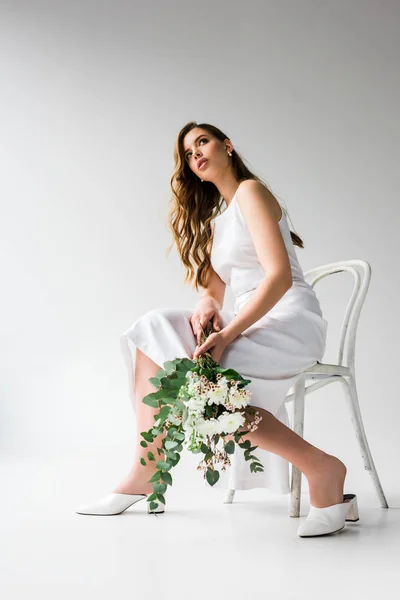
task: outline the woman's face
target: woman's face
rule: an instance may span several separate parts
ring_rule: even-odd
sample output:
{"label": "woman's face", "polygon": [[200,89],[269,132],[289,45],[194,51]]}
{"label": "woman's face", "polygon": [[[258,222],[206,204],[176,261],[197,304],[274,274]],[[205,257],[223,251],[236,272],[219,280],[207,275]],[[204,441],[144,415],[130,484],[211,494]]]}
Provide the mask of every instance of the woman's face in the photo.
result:
{"label": "woman's face", "polygon": [[[207,181],[215,181],[222,170],[226,170],[229,166],[229,156],[225,144],[216,139],[203,129],[196,127],[186,134],[183,142],[184,154],[185,159],[192,171],[201,179]],[[206,163],[202,166],[202,162]]]}

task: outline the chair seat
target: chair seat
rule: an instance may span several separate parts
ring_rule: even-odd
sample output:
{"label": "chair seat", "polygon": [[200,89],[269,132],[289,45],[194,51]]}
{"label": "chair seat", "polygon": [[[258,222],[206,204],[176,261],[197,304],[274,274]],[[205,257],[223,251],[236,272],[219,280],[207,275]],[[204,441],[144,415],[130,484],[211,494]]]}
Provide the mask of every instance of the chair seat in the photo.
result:
{"label": "chair seat", "polygon": [[[316,381],[313,384],[305,385],[305,393],[307,394],[329,383],[334,381],[338,378],[345,376],[352,376],[351,370],[347,367],[339,365],[317,362],[317,363],[306,369],[299,374],[304,376],[304,382],[311,380]],[[295,386],[291,386],[285,398],[285,403],[291,402],[294,398]],[[326,383],[321,383],[324,379]]]}
{"label": "chair seat", "polygon": [[303,371],[306,379],[322,379],[328,377],[336,375],[343,376],[350,376],[351,372],[349,368],[344,366],[332,364],[325,363],[321,363],[317,362],[316,364],[310,367]]}

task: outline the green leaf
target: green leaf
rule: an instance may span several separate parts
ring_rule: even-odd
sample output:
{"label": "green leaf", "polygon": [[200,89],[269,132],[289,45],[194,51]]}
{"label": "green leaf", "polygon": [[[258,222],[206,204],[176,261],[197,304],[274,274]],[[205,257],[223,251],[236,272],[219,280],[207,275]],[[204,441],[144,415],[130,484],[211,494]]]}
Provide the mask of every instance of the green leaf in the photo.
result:
{"label": "green leaf", "polygon": [[159,460],[158,462],[157,460],[156,467],[159,469],[163,471],[168,471],[172,468],[172,464],[170,462]]}
{"label": "green leaf", "polygon": [[147,455],[148,455],[149,460],[154,461],[155,461],[155,459],[154,455],[150,450]]}
{"label": "green leaf", "polygon": [[146,441],[142,440],[140,443],[141,446],[146,448],[147,446],[148,448],[148,445]]}
{"label": "green leaf", "polygon": [[158,508],[158,503],[156,502],[150,502],[149,504],[150,510],[154,510]]}
{"label": "green leaf", "polygon": [[179,389],[180,385],[177,386],[176,377],[170,376],[168,377],[164,377],[161,381],[162,390],[166,391],[169,390],[173,390],[177,392],[179,391]]}
{"label": "green leaf", "polygon": [[180,455],[176,453],[168,452],[167,456],[168,458],[168,462],[172,462],[173,467],[174,466],[178,463],[180,459]]}
{"label": "green leaf", "polygon": [[146,462],[142,456],[140,459],[141,464],[144,466],[146,466],[147,463]]}
{"label": "green leaf", "polygon": [[147,380],[151,383],[151,384],[157,388],[160,386],[160,379],[159,379],[156,377],[152,377]]}
{"label": "green leaf", "polygon": [[178,442],[171,440],[166,440],[164,446],[165,444],[165,448],[169,450],[174,448],[179,445]]}
{"label": "green leaf", "polygon": [[235,379],[233,380],[241,379],[241,377],[238,372],[231,368],[223,368],[219,367],[215,370],[220,373],[224,375],[227,379]]}
{"label": "green leaf", "polygon": [[235,450],[235,444],[231,439],[224,447],[225,451],[229,454],[233,454]]}
{"label": "green leaf", "polygon": [[171,407],[169,406],[166,406],[162,407],[159,413],[159,417],[161,420],[165,420],[168,416],[171,410]]}
{"label": "green leaf", "polygon": [[177,390],[173,389],[165,389],[163,386],[162,390],[162,394],[160,394],[160,398],[161,400],[165,400],[165,403],[171,403],[175,401],[176,399],[177,394]]}
{"label": "green leaf", "polygon": [[165,498],[163,494],[159,493],[157,493],[156,496],[159,501],[165,504]]}
{"label": "green leaf", "polygon": [[171,440],[175,440],[176,435],[179,433],[177,428],[175,427],[177,426],[172,425],[168,430],[166,438],[170,438]]}
{"label": "green leaf", "polygon": [[147,501],[149,501],[149,502],[157,499],[157,495],[154,491],[150,496],[147,497]]}
{"label": "green leaf", "polygon": [[167,488],[167,485],[164,483],[156,483],[154,486],[154,491],[160,494],[164,494]]}
{"label": "green leaf", "polygon": [[[250,430],[243,430],[245,431],[240,431],[239,433],[240,437],[244,437],[246,434],[250,432]],[[250,444],[250,441],[249,440],[245,440],[248,441]]]}
{"label": "green leaf", "polygon": [[152,407],[157,408],[158,408],[159,404],[156,395],[158,392],[156,393],[152,393],[145,396],[142,400],[143,403]]}
{"label": "green leaf", "polygon": [[151,443],[154,441],[154,437],[151,433],[143,431],[142,433],[141,431],[141,436],[147,441]]}
{"label": "green leaf", "polygon": [[156,471],[149,481],[150,482],[157,482],[160,478],[160,472],[161,474],[161,478],[163,474],[159,471]]}
{"label": "green leaf", "polygon": [[176,369],[175,367],[175,363],[172,361],[166,361],[163,365],[163,366],[165,370],[168,375],[172,374]]}
{"label": "green leaf", "polygon": [[206,472],[206,478],[209,484],[212,486],[219,480],[219,473],[217,470],[213,470],[209,468]]}
{"label": "green leaf", "polygon": [[186,374],[187,371],[192,370],[196,363],[188,358],[184,358],[176,362],[176,370],[185,374]]}
{"label": "green leaf", "polygon": [[152,435],[154,435],[156,437],[163,433],[164,432],[160,429],[155,428],[151,430]]}
{"label": "green leaf", "polygon": [[245,442],[239,443],[239,445],[240,447],[245,449],[246,447],[247,449],[251,447],[251,443],[250,440],[246,440]]}
{"label": "green leaf", "polygon": [[166,472],[162,472],[161,475],[162,480],[168,484],[172,486],[172,477],[170,473]]}

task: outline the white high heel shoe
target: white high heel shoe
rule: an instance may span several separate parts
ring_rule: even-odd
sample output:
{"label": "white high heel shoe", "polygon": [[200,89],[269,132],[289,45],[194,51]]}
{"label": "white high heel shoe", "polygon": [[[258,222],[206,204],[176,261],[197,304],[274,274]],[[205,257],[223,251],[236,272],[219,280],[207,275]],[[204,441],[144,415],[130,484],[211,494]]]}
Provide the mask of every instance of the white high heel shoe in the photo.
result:
{"label": "white high heel shoe", "polygon": [[345,521],[350,521],[355,522],[359,520],[357,498],[355,494],[343,494],[343,503],[337,504],[323,508],[314,507],[311,504],[309,513],[305,521],[300,526],[297,532],[300,537],[313,537],[332,534],[337,532],[343,529],[345,525]]}
{"label": "white high heel shoe", "polygon": [[[148,497],[151,494],[128,494],[114,493],[115,492],[109,494],[104,498],[94,504],[80,507],[75,512],[79,514],[94,515],[115,515],[120,514],[135,503]],[[149,502],[147,502],[147,511],[149,514],[154,513],[161,513],[165,512],[165,504],[157,500],[159,506],[151,511]]]}

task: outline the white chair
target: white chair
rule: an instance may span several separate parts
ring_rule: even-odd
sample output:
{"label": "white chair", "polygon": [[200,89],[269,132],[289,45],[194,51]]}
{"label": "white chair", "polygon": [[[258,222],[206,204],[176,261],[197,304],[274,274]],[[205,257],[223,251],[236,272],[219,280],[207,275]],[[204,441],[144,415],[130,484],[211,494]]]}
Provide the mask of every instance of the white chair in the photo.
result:
{"label": "white chair", "polygon": [[[292,388],[294,393],[286,395],[285,403],[293,400],[293,431],[303,438],[304,416],[304,401],[306,395],[324,386],[337,381],[342,384],[351,419],[364,463],[364,468],[370,473],[382,507],[389,508],[374,464],[364,428],[359,405],[355,377],[355,347],[357,327],[361,311],[369,286],[371,275],[371,268],[368,262],[358,259],[353,259],[320,266],[305,272],[304,277],[313,288],[316,282],[329,275],[345,272],[350,272],[354,277],[354,287],[347,307],[342,325],[339,350],[337,364],[317,363],[301,373]],[[301,484],[302,473],[292,464],[291,481],[291,499],[289,517],[300,517]],[[232,503],[235,490],[229,489],[225,503]],[[307,387],[306,380],[318,380]]]}

